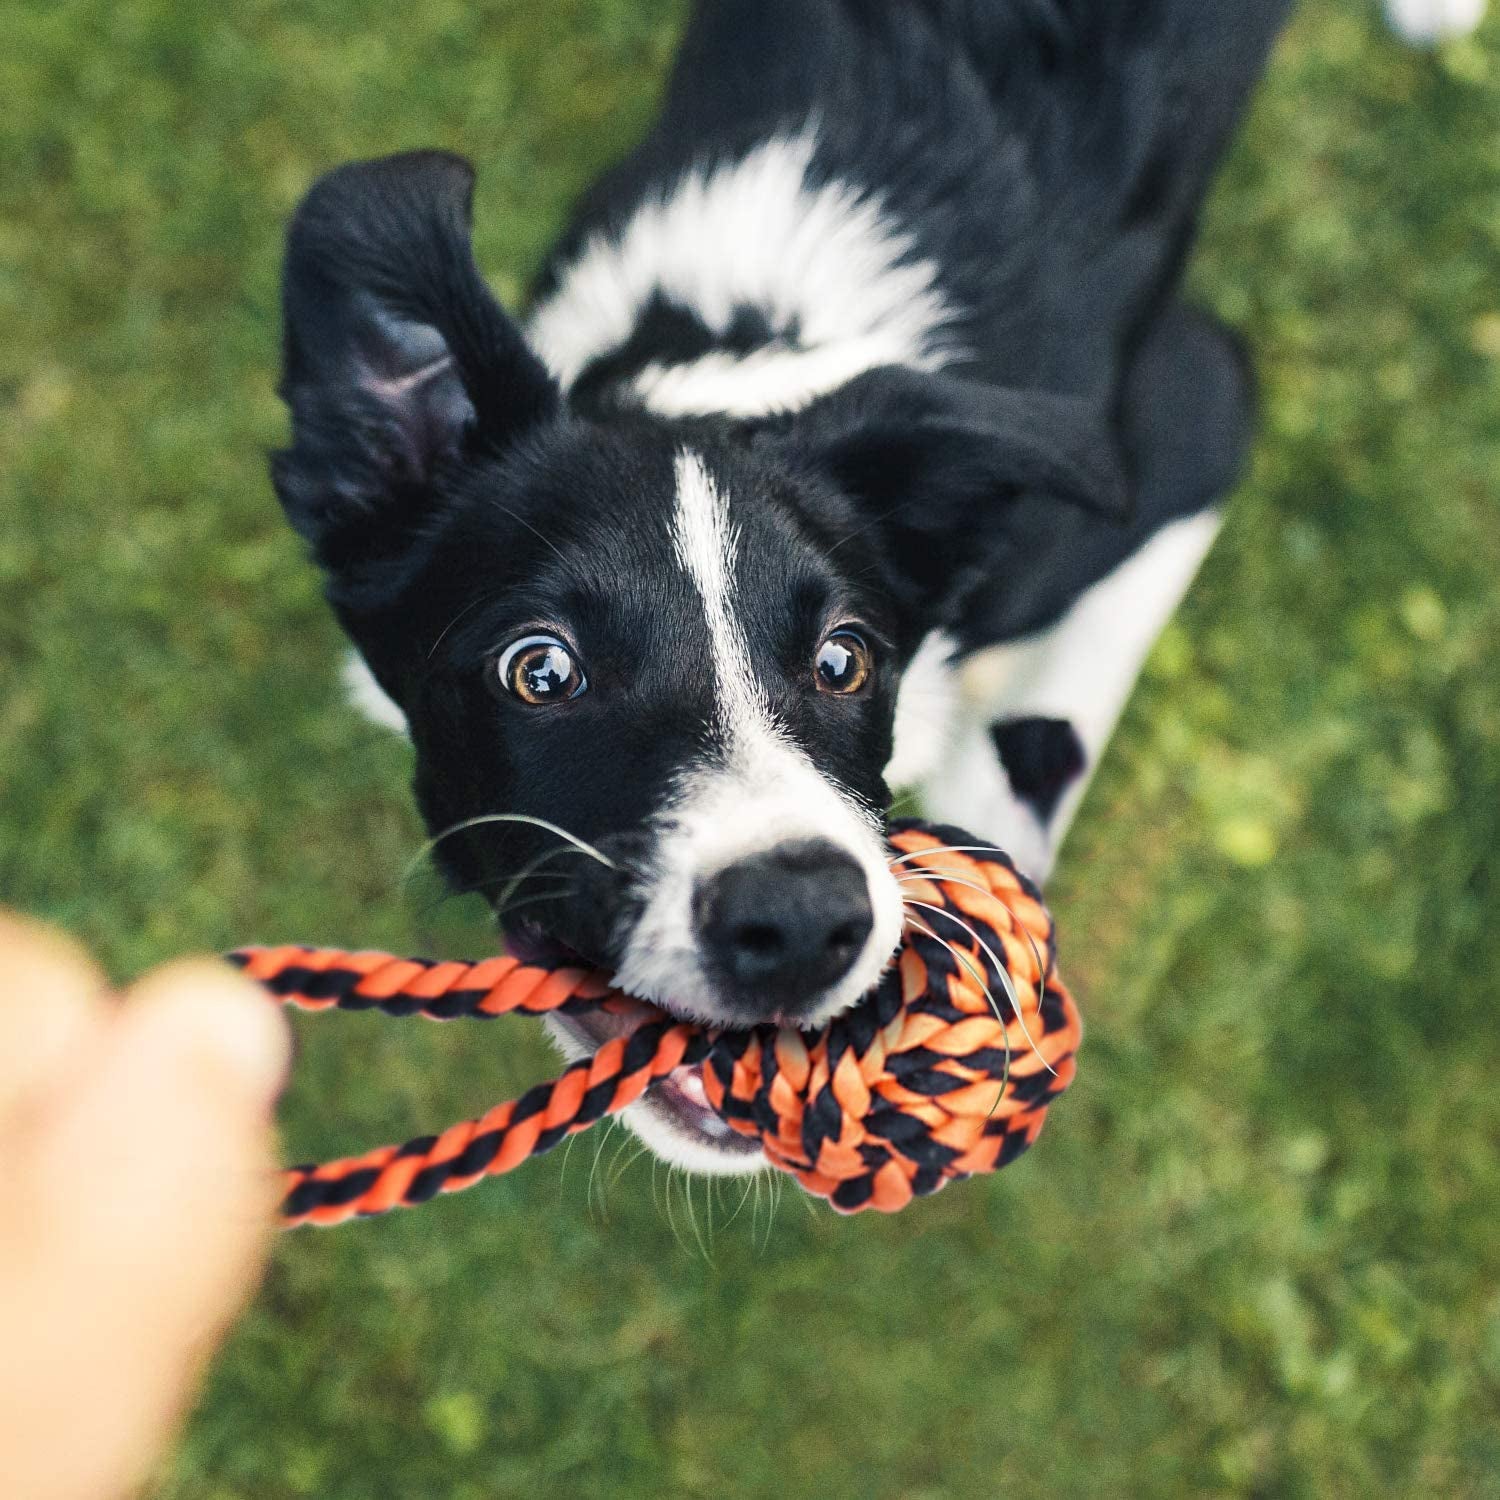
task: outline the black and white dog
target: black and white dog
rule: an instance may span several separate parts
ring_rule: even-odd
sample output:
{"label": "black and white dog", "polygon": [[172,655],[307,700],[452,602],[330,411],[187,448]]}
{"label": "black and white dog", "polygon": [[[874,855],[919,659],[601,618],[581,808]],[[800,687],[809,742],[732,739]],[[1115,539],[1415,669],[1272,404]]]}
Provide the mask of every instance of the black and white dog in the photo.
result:
{"label": "black and white dog", "polygon": [[[719,1023],[822,1022],[870,988],[898,944],[903,902],[881,838],[889,785],[917,785],[927,811],[996,841],[1043,878],[1150,645],[1199,566],[1245,452],[1249,383],[1234,341],[1178,293],[1205,188],[1283,18],[1287,0],[699,0],[653,133],[590,191],[543,273],[524,333],[497,305],[471,259],[469,166],[435,151],[346,166],[313,187],[291,227],[285,275],[285,393],[295,436],[273,467],[279,498],[326,573],[330,601],[416,747],[416,792],[445,873],[459,887],[526,897],[502,916],[513,942],[571,949],[616,971],[622,986],[679,1014]],[[703,1107],[701,1081],[683,1069],[631,1112],[630,1123],[663,1157],[705,1172],[749,1171],[761,1158]],[[598,1045],[603,1026],[570,1023],[559,1038],[575,1052]]]}

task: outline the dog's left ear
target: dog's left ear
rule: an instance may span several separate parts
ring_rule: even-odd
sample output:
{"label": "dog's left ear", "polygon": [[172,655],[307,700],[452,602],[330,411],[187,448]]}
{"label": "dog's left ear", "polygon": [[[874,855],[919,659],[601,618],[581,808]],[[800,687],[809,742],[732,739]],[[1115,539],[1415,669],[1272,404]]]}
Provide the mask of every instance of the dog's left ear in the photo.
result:
{"label": "dog's left ear", "polygon": [[900,368],[869,372],[797,416],[794,429],[801,459],[851,497],[887,557],[902,605],[926,628],[946,622],[959,610],[970,588],[991,570],[1008,546],[1023,546],[1028,532],[1056,530],[1059,506],[1123,522],[1130,513],[1125,475],[1107,419],[1095,405],[1078,398],[1000,387]]}

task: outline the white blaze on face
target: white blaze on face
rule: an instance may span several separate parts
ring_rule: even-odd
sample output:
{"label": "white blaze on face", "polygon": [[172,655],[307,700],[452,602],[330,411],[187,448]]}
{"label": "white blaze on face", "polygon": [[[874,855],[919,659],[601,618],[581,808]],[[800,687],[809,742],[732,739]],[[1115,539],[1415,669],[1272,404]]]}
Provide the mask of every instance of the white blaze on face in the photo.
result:
{"label": "white blaze on face", "polygon": [[818,769],[775,719],[751,663],[743,629],[736,615],[734,569],[738,541],[723,497],[698,456],[684,450],[676,462],[677,498],[673,539],[678,559],[702,600],[712,663],[716,719],[712,737],[722,749],[682,771],[674,796],[660,814],[651,869],[647,872],[642,911],[630,932],[616,981],[631,993],[666,1004],[676,1012],[715,1023],[732,1019],[718,1000],[701,960],[693,916],[693,895],[700,884],[737,861],[794,841],[825,839],[851,856],[865,872],[874,921],[870,937],[849,972],[808,1016],[813,1025],[845,1009],[877,981],[899,940],[902,922],[900,891],[888,868],[881,821]]}

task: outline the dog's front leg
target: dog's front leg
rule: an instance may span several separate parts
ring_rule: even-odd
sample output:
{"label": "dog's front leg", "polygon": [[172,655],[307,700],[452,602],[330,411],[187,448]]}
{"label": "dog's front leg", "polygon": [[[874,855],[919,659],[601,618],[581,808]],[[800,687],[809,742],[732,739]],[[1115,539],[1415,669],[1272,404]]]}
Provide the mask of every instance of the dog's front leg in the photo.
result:
{"label": "dog's front leg", "polygon": [[1086,591],[1056,624],[1034,635],[971,655],[957,670],[956,706],[942,755],[921,779],[919,791],[926,816],[965,827],[1004,848],[1024,872],[1040,883],[1049,876],[1062,843],[1154,642],[1186,593],[1218,531],[1222,513],[1212,510],[1167,524],[1112,573]]}

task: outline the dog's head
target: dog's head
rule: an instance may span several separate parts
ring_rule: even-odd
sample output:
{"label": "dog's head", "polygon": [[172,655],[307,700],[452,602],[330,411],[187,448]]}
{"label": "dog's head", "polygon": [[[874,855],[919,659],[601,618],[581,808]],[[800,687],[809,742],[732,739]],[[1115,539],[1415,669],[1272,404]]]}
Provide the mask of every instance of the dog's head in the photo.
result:
{"label": "dog's head", "polygon": [[[279,498],[327,574],[329,598],[379,683],[406,715],[416,753],[416,791],[443,870],[456,885],[488,894],[514,942],[573,951],[616,972],[622,986],[683,1016],[731,1026],[780,1019],[813,1026],[848,1006],[877,980],[900,939],[903,901],[881,837],[898,686],[923,637],[950,618],[980,578],[999,588],[1021,511],[1033,525],[1049,503],[1114,504],[1117,484],[1108,445],[1074,403],[908,372],[874,371],[791,419],[759,424],[663,423],[638,412],[589,421],[575,411],[476,273],[469,245],[470,168],[451,155],[419,153],[337,170],[313,188],[291,227],[284,288],[285,396],[293,412],[293,443],[273,464]],[[631,1121],[666,1156],[709,1171],[741,1169],[759,1159],[701,1106],[701,1086],[683,1076]],[[600,1042],[602,1021],[564,1037],[580,1050]]]}

